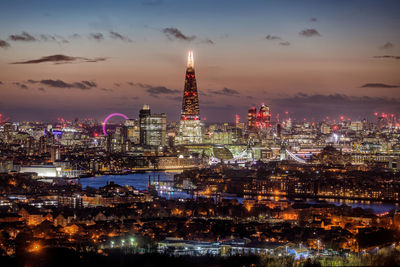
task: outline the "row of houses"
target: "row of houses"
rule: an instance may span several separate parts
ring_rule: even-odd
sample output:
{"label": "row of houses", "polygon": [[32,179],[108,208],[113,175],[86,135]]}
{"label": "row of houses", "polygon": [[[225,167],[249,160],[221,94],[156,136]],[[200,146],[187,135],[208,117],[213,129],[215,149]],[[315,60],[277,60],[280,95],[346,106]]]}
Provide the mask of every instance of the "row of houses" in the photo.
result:
{"label": "row of houses", "polygon": [[166,239],[158,243],[158,253],[163,254],[167,254],[177,256],[187,255],[194,256],[202,256],[206,255],[213,256],[232,256],[255,255],[274,255],[278,256],[287,255],[292,255],[297,258],[304,257],[302,258],[308,257],[309,253],[308,249],[301,245],[296,245],[292,243],[282,242],[256,242],[246,238],[240,239],[223,240],[215,242],[198,241],[190,240],[184,240],[181,238],[166,238]]}

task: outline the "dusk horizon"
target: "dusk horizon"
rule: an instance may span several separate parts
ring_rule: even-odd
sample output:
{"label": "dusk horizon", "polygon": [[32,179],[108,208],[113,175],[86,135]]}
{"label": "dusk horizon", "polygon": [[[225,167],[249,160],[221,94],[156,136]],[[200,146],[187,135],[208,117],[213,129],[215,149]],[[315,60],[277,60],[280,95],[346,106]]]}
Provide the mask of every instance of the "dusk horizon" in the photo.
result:
{"label": "dusk horizon", "polygon": [[[200,114],[211,122],[233,122],[237,113],[244,118],[248,108],[263,103],[270,106],[273,118],[289,113],[292,119],[320,120],[326,117],[337,118],[344,116],[360,120],[373,118],[375,112],[400,114],[399,48],[400,38],[397,29],[400,20],[395,11],[400,7],[398,1],[363,1],[360,9],[357,1],[335,2],[304,1],[289,4],[284,1],[273,5],[259,0],[243,6],[237,1],[222,2],[211,5],[207,2],[184,5],[179,1],[151,1],[110,3],[101,0],[94,5],[72,1],[68,6],[41,0],[37,6],[25,1],[0,3],[0,54],[0,113],[12,120],[53,120],[59,117],[73,119],[77,117],[102,119],[111,112],[129,113],[129,117],[135,117],[143,104],[149,104],[156,112],[165,112],[169,121],[178,121],[183,88],[186,52],[193,49],[198,79]],[[173,19],[163,19],[174,14],[180,14]],[[86,8],[89,13],[81,13]]]}
{"label": "dusk horizon", "polygon": [[0,267],[45,266],[245,267],[400,266],[400,0],[185,0],[3,0],[0,6]]}

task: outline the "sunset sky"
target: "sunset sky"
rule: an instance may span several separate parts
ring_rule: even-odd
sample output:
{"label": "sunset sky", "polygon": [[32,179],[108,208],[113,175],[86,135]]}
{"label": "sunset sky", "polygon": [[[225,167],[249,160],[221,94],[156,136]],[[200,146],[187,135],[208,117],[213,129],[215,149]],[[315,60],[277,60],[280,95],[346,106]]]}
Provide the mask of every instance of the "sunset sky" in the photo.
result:
{"label": "sunset sky", "polygon": [[12,120],[53,120],[58,117],[103,118],[111,112],[121,112],[135,119],[142,104],[149,104],[153,112],[165,112],[169,121],[178,119],[183,91],[187,50],[194,50],[194,61],[200,95],[200,114],[209,121],[233,121],[235,113],[240,114],[244,122],[247,108],[265,103],[270,106],[274,117],[287,111],[296,119],[318,119],[343,115],[357,119],[373,117],[374,112],[400,113],[400,1],[352,1],[348,0],[322,1],[177,1],[173,0],[109,1],[6,0],[0,2],[0,113]]}

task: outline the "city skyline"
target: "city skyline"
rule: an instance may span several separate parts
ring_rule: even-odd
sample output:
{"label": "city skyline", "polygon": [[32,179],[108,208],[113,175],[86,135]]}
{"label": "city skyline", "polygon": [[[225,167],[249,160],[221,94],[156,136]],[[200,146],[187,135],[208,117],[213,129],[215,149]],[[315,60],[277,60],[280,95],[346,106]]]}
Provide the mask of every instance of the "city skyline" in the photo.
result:
{"label": "city skyline", "polygon": [[293,119],[320,120],[326,116],[332,117],[349,116],[353,119],[373,118],[375,112],[400,113],[400,96],[398,72],[400,37],[397,30],[400,21],[396,14],[400,4],[396,1],[386,1],[378,3],[374,1],[326,2],[310,1],[277,3],[256,1],[244,6],[238,1],[212,3],[207,1],[185,5],[179,1],[150,1],[109,3],[101,0],[96,4],[73,2],[68,4],[40,1],[34,5],[27,0],[13,3],[0,3],[0,22],[3,26],[0,30],[0,113],[12,120],[54,120],[58,117],[103,119],[110,112],[120,112],[135,118],[142,104],[150,104],[157,113],[166,112],[168,121],[179,121],[181,99],[184,83],[182,79],[187,51],[194,50],[200,100],[201,116],[211,122],[233,122],[237,113],[244,123],[248,108],[264,103],[270,107],[273,120],[278,113],[282,118],[287,111]]}
{"label": "city skyline", "polygon": [[0,1],[0,266],[221,266],[400,266],[400,0],[254,0],[250,1],[230,0],[136,0]]}

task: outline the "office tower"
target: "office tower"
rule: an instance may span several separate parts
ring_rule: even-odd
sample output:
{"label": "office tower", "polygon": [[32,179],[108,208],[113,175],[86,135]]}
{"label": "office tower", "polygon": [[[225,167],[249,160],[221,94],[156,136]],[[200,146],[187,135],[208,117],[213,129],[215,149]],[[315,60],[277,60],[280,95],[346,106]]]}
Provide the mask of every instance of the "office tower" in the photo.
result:
{"label": "office tower", "polygon": [[125,121],[124,125],[127,129],[126,130],[126,136],[127,140],[129,140],[131,144],[139,144],[140,142],[140,132],[139,121],[137,120],[130,119]]}
{"label": "office tower", "polygon": [[280,123],[278,123],[276,129],[277,127],[277,137],[280,138],[281,136],[282,127]]}
{"label": "office tower", "polygon": [[257,111],[255,107],[253,107],[248,110],[248,124],[247,124],[249,132],[250,131],[255,131],[257,128],[256,119],[257,121]]}
{"label": "office tower", "polygon": [[176,144],[198,144],[203,142],[202,125],[200,120],[199,107],[198,93],[193,60],[193,52],[189,50],[187,67],[186,71],[184,91],[179,129],[178,135],[176,139]]}
{"label": "office tower", "polygon": [[33,137],[31,136],[29,136],[26,141],[26,154],[31,156],[32,155],[34,154],[34,149],[35,141]]}
{"label": "office tower", "polygon": [[270,123],[271,119],[270,111],[269,107],[263,104],[262,105],[257,116],[257,126],[260,128],[266,128],[270,127]]}
{"label": "office tower", "polygon": [[140,144],[143,146],[166,146],[166,117],[165,113],[157,114],[151,114],[151,111],[149,105],[144,105],[142,109],[141,109],[139,113],[140,135]]}
{"label": "office tower", "polygon": [[113,134],[109,133],[106,137],[106,150],[108,153],[112,153],[113,151]]}
{"label": "office tower", "polygon": [[52,147],[51,145],[50,152],[50,161],[53,162],[59,161],[61,158],[61,151],[60,146],[53,145]]}
{"label": "office tower", "polygon": [[5,143],[10,143],[12,138],[12,123],[8,122],[6,122],[3,127],[3,139]]}

